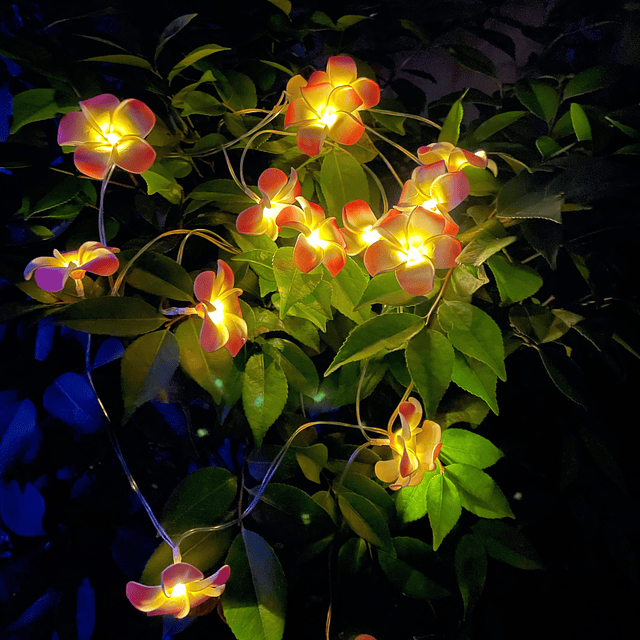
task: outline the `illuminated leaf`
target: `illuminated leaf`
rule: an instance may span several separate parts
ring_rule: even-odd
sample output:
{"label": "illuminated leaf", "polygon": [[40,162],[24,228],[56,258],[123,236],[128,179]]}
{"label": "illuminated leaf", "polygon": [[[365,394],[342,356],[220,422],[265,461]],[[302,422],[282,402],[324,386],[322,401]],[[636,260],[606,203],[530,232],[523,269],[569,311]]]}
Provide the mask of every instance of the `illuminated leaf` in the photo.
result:
{"label": "illuminated leaf", "polygon": [[478,468],[483,469],[493,465],[504,455],[495,445],[485,438],[475,433],[464,429],[449,428],[442,431],[442,445],[441,456],[449,462],[469,464]]}
{"label": "illuminated leaf", "polygon": [[461,514],[461,506],[458,491],[455,485],[448,476],[448,466],[447,472],[434,474],[427,487],[427,510],[433,534],[433,550],[437,550],[448,533],[453,529]]}
{"label": "illuminated leaf", "polygon": [[526,265],[511,263],[504,255],[494,255],[489,258],[488,263],[496,281],[502,303],[506,305],[521,301],[535,294],[543,284],[543,279],[536,271]]}
{"label": "illuminated leaf", "polygon": [[229,50],[229,48],[213,44],[210,44],[199,47],[194,50],[173,67],[166,79],[170,82],[185,69],[194,64],[195,62],[215,53],[225,50]]}
{"label": "illuminated leaf", "polygon": [[110,55],[98,56],[85,59],[82,61],[91,61],[125,65],[141,68],[148,70],[153,70],[151,63],[147,60],[138,56],[126,54],[112,54]]}
{"label": "illuminated leaf", "polygon": [[493,518],[514,517],[507,500],[502,492],[490,476],[483,471],[471,465],[455,463],[447,466],[446,471],[447,476],[455,485],[458,490],[461,505],[469,511],[480,517],[487,518]]}
{"label": "illuminated leaf", "polygon": [[448,142],[454,145],[457,143],[460,133],[460,126],[463,115],[463,109],[461,100],[458,100],[452,104],[438,137],[438,142]]}
{"label": "illuminated leaf", "polygon": [[496,391],[497,377],[491,368],[480,361],[469,357],[456,351],[452,373],[452,378],[453,382],[466,391],[484,400],[494,413],[498,415],[498,407],[496,395]]}
{"label": "illuminated leaf", "polygon": [[293,247],[281,247],[275,253],[273,259],[273,271],[280,296],[280,318],[283,319],[292,305],[302,300],[312,293],[322,279],[322,273],[313,273],[305,274],[300,272],[295,265],[293,257]]}
{"label": "illuminated leaf", "polygon": [[338,495],[338,505],[346,521],[354,532],[364,540],[390,553],[395,554],[386,519],[375,505],[364,497],[345,490]]}

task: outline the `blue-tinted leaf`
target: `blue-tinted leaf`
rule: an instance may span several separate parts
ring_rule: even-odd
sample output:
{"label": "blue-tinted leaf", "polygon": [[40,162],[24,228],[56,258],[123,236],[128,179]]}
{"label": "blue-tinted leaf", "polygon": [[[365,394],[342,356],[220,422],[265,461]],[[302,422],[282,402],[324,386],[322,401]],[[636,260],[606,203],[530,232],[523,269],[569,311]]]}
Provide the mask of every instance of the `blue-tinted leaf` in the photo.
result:
{"label": "blue-tinted leaf", "polygon": [[95,356],[92,368],[96,368],[114,361],[120,358],[124,355],[124,348],[120,340],[113,338],[107,338],[100,346]]}
{"label": "blue-tinted leaf", "polygon": [[92,387],[85,377],[77,373],[69,372],[58,377],[45,391],[43,397],[43,403],[47,411],[62,421],[76,428],[79,433],[94,433],[105,426],[105,418]]}
{"label": "blue-tinted leaf", "polygon": [[35,351],[34,355],[35,359],[42,362],[46,359],[50,352],[53,345],[53,341],[55,333],[55,327],[47,318],[38,324],[35,345]]}
{"label": "blue-tinted leaf", "polygon": [[33,403],[27,399],[20,404],[0,442],[0,475],[4,474],[9,467],[18,460],[24,463],[31,462],[37,453],[42,437],[36,423],[36,409]]}
{"label": "blue-tinted leaf", "polygon": [[78,636],[78,640],[90,640],[94,631],[95,623],[95,594],[88,577],[82,581],[78,589],[77,598],[77,608],[76,619]]}
{"label": "blue-tinted leaf", "polygon": [[37,536],[45,534],[41,523],[45,513],[45,502],[39,490],[31,482],[25,485],[24,490],[20,488],[19,483],[15,480],[7,484],[0,484],[0,515],[5,525],[15,533],[22,536]]}

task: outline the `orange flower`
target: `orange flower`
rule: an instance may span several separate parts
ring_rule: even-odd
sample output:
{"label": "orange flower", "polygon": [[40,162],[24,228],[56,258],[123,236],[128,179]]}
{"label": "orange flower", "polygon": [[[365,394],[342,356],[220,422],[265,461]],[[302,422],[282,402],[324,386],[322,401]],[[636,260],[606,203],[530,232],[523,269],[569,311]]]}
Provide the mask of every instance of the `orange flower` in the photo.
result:
{"label": "orange flower", "polygon": [[180,562],[167,567],[162,573],[161,586],[147,586],[130,580],[126,587],[126,596],[134,607],[150,616],[165,615],[172,615],[176,618],[183,618],[189,615],[191,609],[200,605],[209,598],[218,597],[224,592],[227,581],[230,575],[230,568],[227,564],[210,577],[205,579],[203,574],[195,567],[187,563]]}
{"label": "orange flower", "polygon": [[236,227],[240,233],[251,235],[261,235],[265,233],[273,240],[277,239],[279,230],[276,220],[277,215],[287,206],[294,205],[296,196],[300,195],[300,185],[296,171],[292,167],[289,180],[284,172],[276,168],[270,168],[263,172],[258,181],[258,187],[263,197],[259,203],[241,212],[236,221]]}
{"label": "orange flower", "polygon": [[358,255],[367,249],[372,243],[381,238],[376,228],[379,222],[368,204],[362,200],[356,200],[348,203],[343,207],[342,217],[345,227],[340,229],[346,244],[346,254],[352,256]]}
{"label": "orange flower", "polygon": [[62,253],[55,249],[53,251],[54,257],[39,257],[29,262],[24,272],[24,277],[28,281],[33,275],[38,286],[45,291],[57,292],[63,289],[68,277],[75,279],[77,295],[84,295],[82,280],[87,271],[98,275],[107,276],[112,275],[118,269],[119,263],[118,258],[114,255],[119,249],[107,247],[96,241],[84,242],[78,250]]}
{"label": "orange flower", "polygon": [[345,242],[334,217],[325,220],[325,214],[322,208],[315,203],[309,202],[304,198],[300,196],[296,198],[301,208],[297,207],[286,207],[278,216],[276,221],[279,227],[289,227],[300,231],[294,250],[294,263],[301,272],[308,273],[321,263],[325,265],[334,278],[346,264]]}
{"label": "orange flower", "polygon": [[420,160],[423,164],[428,165],[442,161],[446,162],[446,167],[449,172],[457,172],[465,166],[472,166],[483,169],[487,168],[489,161],[485,152],[481,150],[475,153],[459,148],[448,142],[436,142],[419,148],[417,152]]}
{"label": "orange flower", "polygon": [[415,296],[426,296],[433,288],[436,269],[452,267],[456,265],[456,258],[461,250],[461,244],[457,239],[444,233],[446,222],[444,216],[419,206],[408,215],[393,208],[378,221],[377,231],[383,237],[368,247],[364,255],[364,263],[370,275],[374,276],[385,271],[395,271],[397,280],[404,291]]}
{"label": "orange flower", "polygon": [[381,96],[378,84],[367,78],[357,78],[356,63],[348,56],[329,57],[326,72],[320,71],[314,72],[306,84],[301,76],[295,76],[288,82],[287,91],[293,99],[289,105],[285,117],[285,128],[298,125],[297,143],[300,150],[310,156],[316,156],[320,151],[327,136],[339,144],[352,145],[358,142],[364,132],[364,126],[358,111],[377,105]]}
{"label": "orange flower", "polygon": [[407,402],[400,403],[398,412],[401,422],[401,428],[395,432],[389,430],[389,439],[387,443],[392,449],[393,459],[377,462],[375,466],[375,472],[378,478],[384,482],[391,483],[390,488],[395,491],[407,486],[417,486],[422,480],[425,472],[432,471],[436,468],[436,461],[442,445],[441,441],[441,429],[438,424],[429,420],[425,420],[420,427],[423,411],[419,402],[411,397]]}
{"label": "orange flower", "polygon": [[213,271],[205,271],[197,276],[194,283],[194,292],[196,297],[200,302],[195,308],[195,312],[204,320],[200,336],[200,344],[205,351],[212,352],[224,347],[235,357],[247,340],[247,325],[243,318],[238,297],[243,291],[238,288],[234,288],[234,275],[230,267],[222,260],[218,260],[217,276]]}
{"label": "orange flower", "polygon": [[70,112],[61,119],[58,132],[57,144],[76,146],[74,154],[74,162],[78,170],[85,175],[98,179],[103,179],[114,164],[126,171],[134,173],[141,173],[149,169],[155,160],[155,151],[143,138],[147,136],[155,125],[155,115],[144,103],[135,99],[120,100],[111,94],[102,94],[93,98],[80,102],[81,112]]}

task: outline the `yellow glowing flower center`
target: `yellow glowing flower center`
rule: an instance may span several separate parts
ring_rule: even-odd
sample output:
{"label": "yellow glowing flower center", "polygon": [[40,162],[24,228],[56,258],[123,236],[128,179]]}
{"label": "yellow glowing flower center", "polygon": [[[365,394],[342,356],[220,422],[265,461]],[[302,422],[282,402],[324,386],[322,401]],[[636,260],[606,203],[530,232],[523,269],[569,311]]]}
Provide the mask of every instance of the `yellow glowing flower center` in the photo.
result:
{"label": "yellow glowing flower center", "polygon": [[432,210],[433,209],[437,207],[437,201],[433,198],[424,201],[421,206],[426,209]]}
{"label": "yellow glowing flower center", "polygon": [[319,230],[317,229],[306,238],[310,245],[323,249],[327,247],[329,243],[319,237]]}
{"label": "yellow glowing flower center", "polygon": [[337,114],[335,110],[330,107],[326,109],[318,121],[325,126],[329,126],[333,125],[337,117]]}
{"label": "yellow glowing flower center", "polygon": [[373,229],[373,225],[369,225],[369,226],[365,228],[361,235],[362,241],[369,245],[370,245],[381,238],[380,234],[377,230]]}
{"label": "yellow glowing flower center", "polygon": [[273,207],[265,207],[263,210],[263,216],[269,220],[274,220],[277,216],[277,210]]}
{"label": "yellow glowing flower center", "polygon": [[170,597],[184,597],[186,594],[186,588],[185,584],[179,583],[172,589],[170,593]]}
{"label": "yellow glowing flower center", "polygon": [[110,145],[114,145],[118,142],[120,137],[117,134],[113,133],[109,133],[105,136]]}
{"label": "yellow glowing flower center", "polygon": [[224,318],[224,304],[219,300],[215,300],[217,301],[211,302],[215,310],[208,312],[209,317],[214,324],[218,324],[222,322]]}
{"label": "yellow glowing flower center", "polygon": [[411,246],[406,254],[406,260],[408,264],[414,264],[419,262],[424,261],[424,257],[420,250],[414,246]]}

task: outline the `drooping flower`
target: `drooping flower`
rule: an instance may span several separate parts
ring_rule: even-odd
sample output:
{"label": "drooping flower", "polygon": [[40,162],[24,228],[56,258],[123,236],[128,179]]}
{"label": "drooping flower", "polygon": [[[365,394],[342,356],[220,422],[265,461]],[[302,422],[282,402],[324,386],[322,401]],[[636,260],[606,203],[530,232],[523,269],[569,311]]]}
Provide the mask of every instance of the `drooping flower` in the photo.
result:
{"label": "drooping flower", "polygon": [[456,259],[462,248],[459,240],[443,232],[446,225],[444,217],[440,214],[418,206],[408,215],[393,208],[379,220],[377,230],[382,237],[368,247],[364,255],[364,263],[370,275],[374,276],[385,271],[395,271],[397,281],[405,292],[415,296],[424,296],[432,291],[436,269],[449,268],[456,266]]}
{"label": "drooping flower", "polygon": [[436,469],[436,461],[442,446],[441,441],[441,427],[436,423],[427,419],[421,423],[423,411],[419,402],[412,397],[406,402],[400,403],[398,414],[401,420],[401,428],[395,431],[389,430],[388,444],[392,450],[393,459],[376,462],[375,471],[377,477],[384,482],[391,483],[390,489],[397,490],[407,486],[416,486],[421,482],[425,473]]}
{"label": "drooping flower", "polygon": [[346,254],[352,256],[358,255],[367,249],[370,245],[381,237],[376,228],[379,222],[369,205],[364,200],[355,200],[346,204],[343,208],[342,215],[342,219],[345,226],[340,229],[346,244]]}
{"label": "drooping flower", "polygon": [[276,221],[278,226],[292,228],[300,232],[295,245],[293,257],[296,266],[302,273],[308,273],[321,263],[325,265],[334,278],[346,264],[347,256],[345,250],[345,242],[334,217],[325,219],[325,213],[319,205],[300,196],[296,198],[300,207],[287,207],[279,214]]}
{"label": "drooping flower", "polygon": [[448,172],[455,172],[460,170],[466,166],[471,166],[482,169],[489,168],[494,174],[497,174],[497,167],[494,161],[487,158],[486,152],[482,150],[475,152],[475,153],[455,146],[451,143],[447,142],[436,142],[419,148],[417,152],[420,160],[423,164],[428,165],[435,163],[439,161],[445,161]]}
{"label": "drooping flower", "polygon": [[209,598],[219,597],[223,592],[230,575],[230,567],[225,565],[209,578],[205,578],[200,570],[188,563],[180,562],[167,567],[162,573],[160,586],[147,586],[130,580],[126,587],[126,596],[134,607],[150,616],[165,615],[172,615],[176,618],[183,618],[190,614],[191,609],[200,605]]}
{"label": "drooping flower", "polygon": [[260,175],[258,182],[258,187],[262,195],[261,202],[241,212],[236,221],[236,226],[239,232],[248,235],[261,235],[265,233],[274,241],[278,237],[279,229],[276,223],[276,217],[286,207],[295,204],[295,198],[300,195],[300,185],[296,171],[292,167],[289,179],[284,172],[276,168],[269,168]]}
{"label": "drooping flower", "polygon": [[380,90],[377,83],[367,78],[358,78],[356,64],[349,56],[336,56],[329,58],[326,71],[318,71],[312,74],[309,81],[305,83],[301,76],[295,76],[288,82],[287,91],[292,98],[285,116],[285,128],[297,126],[297,143],[300,150],[313,157],[319,153],[327,136],[339,144],[352,145],[358,142],[365,130],[358,111],[375,106],[380,101]]}
{"label": "drooping flower", "polygon": [[85,175],[98,179],[103,179],[114,164],[128,172],[141,173],[149,169],[155,160],[155,150],[144,139],[155,126],[155,115],[144,103],[136,99],[128,99],[121,102],[117,97],[111,94],[103,94],[80,102],[81,111],[68,113],[60,121],[57,140],[60,145],[76,146],[74,154],[74,163],[78,170]]}
{"label": "drooping flower", "polygon": [[243,318],[239,300],[242,290],[234,287],[234,275],[230,267],[222,260],[218,260],[217,275],[212,271],[206,271],[199,274],[194,281],[194,291],[196,298],[200,301],[195,308],[196,313],[203,319],[202,329],[200,335],[200,344],[205,351],[212,352],[224,347],[235,357],[246,341],[248,333],[247,325]]}
{"label": "drooping flower", "polygon": [[80,248],[74,251],[60,253],[57,249],[53,250],[54,257],[39,257],[32,260],[25,269],[24,276],[28,281],[34,275],[36,283],[41,289],[51,292],[57,292],[63,289],[67,279],[71,277],[75,280],[77,295],[84,295],[82,280],[87,271],[102,276],[109,276],[116,272],[120,263],[114,254],[120,251],[116,248],[106,247],[97,241],[90,241],[82,244]]}

